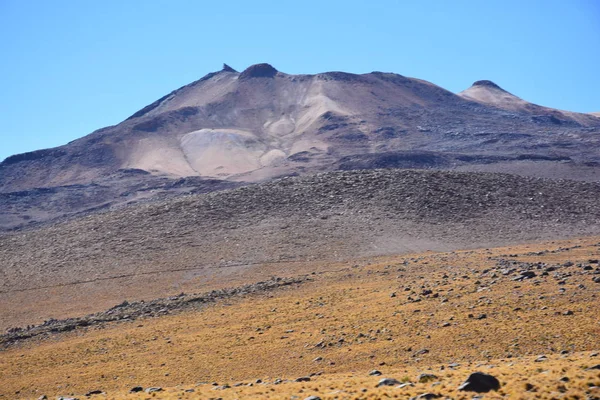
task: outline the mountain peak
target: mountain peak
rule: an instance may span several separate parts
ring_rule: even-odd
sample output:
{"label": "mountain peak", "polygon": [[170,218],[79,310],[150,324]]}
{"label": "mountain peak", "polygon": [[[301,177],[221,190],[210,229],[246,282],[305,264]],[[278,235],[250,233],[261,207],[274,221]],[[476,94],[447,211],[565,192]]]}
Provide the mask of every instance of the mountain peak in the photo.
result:
{"label": "mountain peak", "polygon": [[279,72],[274,67],[267,63],[263,63],[259,64],[255,64],[250,66],[241,73],[239,79],[244,80],[242,79],[259,78],[272,78]]}
{"label": "mountain peak", "polygon": [[492,88],[500,90],[505,91],[505,90],[495,83],[489,80],[481,80],[474,82],[472,86],[480,86]]}
{"label": "mountain peak", "polygon": [[224,63],[223,66],[222,71],[227,72],[239,72],[237,71],[228,65],[229,64]]}

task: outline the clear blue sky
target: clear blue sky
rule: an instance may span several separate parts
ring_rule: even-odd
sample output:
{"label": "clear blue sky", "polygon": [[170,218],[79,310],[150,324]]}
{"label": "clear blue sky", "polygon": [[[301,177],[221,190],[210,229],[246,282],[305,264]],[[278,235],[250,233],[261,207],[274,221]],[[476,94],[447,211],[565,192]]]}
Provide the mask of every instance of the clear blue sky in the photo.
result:
{"label": "clear blue sky", "polygon": [[115,124],[172,90],[220,68],[224,61],[240,71],[253,63],[268,62],[281,71],[289,73],[313,73],[336,70],[360,73],[380,70],[428,80],[454,92],[467,88],[474,80],[489,79],[524,99],[546,106],[583,112],[600,111],[600,0],[498,0],[316,1],[246,1],[70,0],[0,0],[0,160],[12,154],[60,145],[105,126]]}

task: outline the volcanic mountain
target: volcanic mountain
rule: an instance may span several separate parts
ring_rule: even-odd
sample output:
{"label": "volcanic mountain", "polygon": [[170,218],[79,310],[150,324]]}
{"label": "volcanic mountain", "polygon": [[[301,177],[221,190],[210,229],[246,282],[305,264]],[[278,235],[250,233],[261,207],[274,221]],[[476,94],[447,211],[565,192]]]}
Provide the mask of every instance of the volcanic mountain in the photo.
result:
{"label": "volcanic mountain", "polygon": [[480,103],[493,106],[497,108],[509,111],[531,113],[536,115],[538,120],[541,118],[545,118],[556,123],[558,123],[566,118],[576,121],[584,125],[595,125],[595,122],[590,119],[589,115],[565,111],[561,111],[545,107],[530,103],[508,92],[493,82],[488,80],[477,81],[469,88],[459,93],[458,95],[468,100],[472,100]]}
{"label": "volcanic mountain", "polygon": [[[108,127],[61,147],[12,156],[0,164],[0,230],[0,248],[0,398],[207,398],[440,398],[475,399],[463,390],[491,393],[485,398],[599,398],[598,326],[600,283],[600,182],[581,182],[598,180],[600,118],[532,105],[486,80],[456,95],[428,82],[391,73],[287,75],[264,63],[239,73],[228,66],[157,100],[116,126]],[[484,375],[495,384],[482,388],[470,378]]]}
{"label": "volcanic mountain", "polygon": [[99,207],[110,207],[160,195],[205,191],[284,176],[339,170],[382,168],[426,168],[502,172],[536,176],[594,181],[599,179],[600,163],[599,138],[600,118],[592,115],[560,111],[531,104],[505,91],[491,81],[478,81],[472,87],[457,95],[429,82],[391,73],[375,72],[364,74],[329,72],[312,75],[292,75],[281,72],[268,64],[257,64],[240,73],[228,66],[170,93],[135,113],[120,124],[107,127],[60,147],[11,156],[0,164],[0,202],[4,211],[0,216],[0,226],[9,227]]}

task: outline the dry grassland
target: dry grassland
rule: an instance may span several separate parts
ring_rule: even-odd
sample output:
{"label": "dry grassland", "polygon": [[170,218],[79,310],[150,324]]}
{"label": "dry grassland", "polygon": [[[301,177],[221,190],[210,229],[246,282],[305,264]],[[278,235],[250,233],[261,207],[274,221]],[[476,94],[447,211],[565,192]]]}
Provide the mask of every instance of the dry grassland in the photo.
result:
{"label": "dry grassland", "polygon": [[[600,370],[588,369],[600,363],[600,356],[594,356],[600,348],[600,283],[593,282],[599,265],[592,262],[600,256],[600,237],[503,248],[444,253],[429,253],[357,261],[349,264],[316,267],[312,281],[294,287],[219,302],[197,311],[186,311],[162,317],[111,324],[18,343],[0,352],[0,399],[70,396],[84,398],[86,393],[97,389],[106,393],[91,398],[202,398],[241,399],[245,398],[302,399],[315,394],[324,399],[357,399],[406,398],[430,392],[445,397],[471,399],[475,394],[457,391],[458,386],[471,372],[480,371],[495,375],[503,384],[499,391],[483,395],[487,398],[578,399],[599,398]],[[415,386],[375,388],[381,377],[391,377]],[[133,386],[165,388],[157,393],[128,394]],[[528,279],[514,280],[528,263],[546,263],[528,267],[536,275]],[[417,376],[424,372],[438,376],[432,381],[419,384]],[[383,376],[368,376],[372,369],[381,370]],[[310,376],[310,382],[294,382],[297,378]]]}

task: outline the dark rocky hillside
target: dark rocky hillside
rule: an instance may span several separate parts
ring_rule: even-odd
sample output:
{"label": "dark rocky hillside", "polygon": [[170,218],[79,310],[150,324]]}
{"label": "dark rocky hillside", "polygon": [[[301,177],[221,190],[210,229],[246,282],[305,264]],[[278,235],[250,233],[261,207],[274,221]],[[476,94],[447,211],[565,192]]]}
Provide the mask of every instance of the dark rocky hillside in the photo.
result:
{"label": "dark rocky hillside", "polygon": [[259,274],[262,263],[281,263],[290,267],[294,262],[316,260],[337,260],[420,251],[484,247],[539,240],[564,238],[600,233],[600,184],[527,178],[504,174],[467,173],[407,170],[369,170],[325,173],[303,177],[283,178],[271,182],[205,194],[184,196],[164,201],[133,205],[113,211],[100,212],[54,224],[0,235],[0,298],[22,299],[18,313],[48,296],[65,301],[76,301],[77,288],[86,288],[111,300],[97,306],[108,306],[125,295],[128,285],[148,285],[144,293],[158,297],[166,295],[172,286],[158,285],[165,280],[183,282],[193,278],[208,282],[234,272],[247,270]]}
{"label": "dark rocky hillside", "polygon": [[158,201],[185,194],[192,194],[203,193],[240,186],[238,183],[198,177],[174,178],[152,176],[148,172],[140,170],[121,170],[116,173],[106,177],[100,178],[91,183],[62,186],[36,188],[20,191],[4,193],[0,192],[0,231],[14,229],[26,226],[35,226],[41,223],[71,217],[85,215],[102,210],[114,209],[133,204],[151,201]]}

